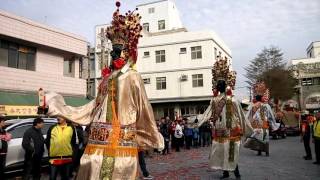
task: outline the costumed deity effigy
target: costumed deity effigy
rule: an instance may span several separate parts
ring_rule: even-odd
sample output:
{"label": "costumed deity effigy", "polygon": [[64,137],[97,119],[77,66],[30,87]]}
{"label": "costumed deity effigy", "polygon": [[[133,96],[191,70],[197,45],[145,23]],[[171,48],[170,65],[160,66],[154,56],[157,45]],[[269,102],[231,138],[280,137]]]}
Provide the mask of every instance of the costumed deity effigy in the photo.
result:
{"label": "costumed deity effigy", "polygon": [[111,55],[113,61],[109,67],[105,67],[102,71],[102,80],[99,86],[97,98],[88,104],[80,107],[75,107],[67,106],[62,96],[54,93],[48,93],[46,96],[46,103],[49,108],[48,115],[53,116],[60,116],[82,125],[86,125],[90,124],[89,141],[83,154],[77,176],[77,180],[115,180],[113,179],[130,180],[135,179],[137,175],[138,157],[138,149],[163,149],[164,145],[164,140],[160,133],[158,132],[152,108],[148,100],[142,79],[139,73],[132,68],[137,60],[137,46],[142,28],[140,24],[140,17],[137,13],[129,11],[124,15],[121,15],[119,10],[120,2],[116,2],[117,10],[114,12],[111,26],[106,29],[107,38],[112,42],[113,49]]}
{"label": "costumed deity effigy", "polygon": [[268,157],[269,155],[269,127],[273,130],[277,130],[280,124],[276,122],[273,111],[268,103],[269,99],[269,91],[266,86],[264,82],[257,82],[253,87],[253,94],[255,98],[252,103],[249,107],[247,112],[246,117],[250,122],[254,129],[254,133],[245,141],[244,147],[257,151],[258,151],[258,155],[261,155],[261,152],[265,152]]}
{"label": "costumed deity effigy", "polygon": [[215,62],[212,72],[213,77],[212,80],[213,97],[209,106],[204,113],[203,118],[199,120],[199,125],[206,121],[211,120],[213,121],[214,131],[211,151],[209,157],[209,168],[217,170],[223,170],[223,174],[222,179],[229,177],[229,171],[234,171],[236,177],[240,179],[239,167],[238,169],[239,151],[241,142],[241,138],[244,134],[248,136],[253,132],[249,122],[246,120],[240,104],[235,98],[232,91],[235,87],[236,73],[235,71],[231,71],[229,63],[227,59],[220,59]]}

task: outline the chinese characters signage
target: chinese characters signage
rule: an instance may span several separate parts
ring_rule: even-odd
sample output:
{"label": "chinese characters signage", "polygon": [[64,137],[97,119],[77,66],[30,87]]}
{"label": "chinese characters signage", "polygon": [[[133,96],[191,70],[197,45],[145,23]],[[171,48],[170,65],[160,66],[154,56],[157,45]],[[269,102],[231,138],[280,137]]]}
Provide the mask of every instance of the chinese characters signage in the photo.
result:
{"label": "chinese characters signage", "polygon": [[37,116],[37,106],[16,106],[4,105],[0,105],[0,113],[5,115],[8,116]]}

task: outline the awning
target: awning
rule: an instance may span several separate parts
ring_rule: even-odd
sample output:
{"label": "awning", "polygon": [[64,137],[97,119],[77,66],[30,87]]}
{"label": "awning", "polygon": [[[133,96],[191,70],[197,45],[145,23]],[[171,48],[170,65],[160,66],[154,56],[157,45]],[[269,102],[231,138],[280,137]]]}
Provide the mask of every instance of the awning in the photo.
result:
{"label": "awning", "polygon": [[190,96],[188,97],[181,97],[165,98],[154,98],[149,99],[149,100],[151,104],[159,103],[163,103],[180,102],[187,102],[191,101],[189,102],[196,101],[194,102],[201,101],[210,101],[212,97],[213,96]]}
{"label": "awning", "polygon": [[[21,110],[29,112],[29,111],[34,112],[34,108],[38,106],[39,102],[38,101],[38,95],[35,91],[35,93],[20,93],[10,92],[0,91],[0,104],[1,108],[0,109],[0,113],[4,111],[8,111],[10,108],[10,112],[16,111],[20,109]],[[84,97],[78,97],[64,96],[67,105],[76,106],[80,106],[85,104],[89,102],[90,100]],[[22,113],[25,115],[30,114],[28,113]],[[29,113],[31,114],[29,115],[34,115],[34,113]],[[8,113],[9,112],[5,113],[8,114]]]}

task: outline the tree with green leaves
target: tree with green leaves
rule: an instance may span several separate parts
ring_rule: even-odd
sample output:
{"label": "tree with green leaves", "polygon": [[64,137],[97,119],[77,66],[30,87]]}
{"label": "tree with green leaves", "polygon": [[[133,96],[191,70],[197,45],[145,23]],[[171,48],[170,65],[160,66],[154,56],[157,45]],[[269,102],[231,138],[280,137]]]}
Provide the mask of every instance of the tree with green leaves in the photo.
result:
{"label": "tree with green leaves", "polygon": [[246,72],[246,76],[248,80],[246,81],[250,87],[257,82],[257,80],[261,79],[262,74],[274,68],[283,69],[285,68],[285,64],[283,61],[283,55],[282,50],[274,46],[270,46],[269,48],[265,48],[259,53],[257,55],[253,60],[251,60],[249,65],[245,68]]}
{"label": "tree with green leaves", "polygon": [[283,54],[279,48],[272,46],[268,48],[264,48],[261,52],[256,55],[258,56],[250,62],[249,66],[245,68],[246,72],[246,77],[249,79],[246,81],[251,88],[253,84],[259,81],[264,81],[269,89],[270,93],[270,97],[274,99],[277,105],[278,100],[282,100],[284,101],[289,99],[293,96],[295,92],[294,88],[296,84],[296,80],[294,79],[293,74],[291,70],[287,70],[285,66],[285,62],[283,60]]}
{"label": "tree with green leaves", "polygon": [[295,90],[294,88],[296,84],[296,81],[291,70],[289,70],[281,68],[274,68],[267,71],[266,71],[261,75],[260,80],[265,82],[266,86],[269,88],[270,92],[270,97],[274,98],[275,101],[281,100],[283,101],[291,99],[294,95],[295,94]]}

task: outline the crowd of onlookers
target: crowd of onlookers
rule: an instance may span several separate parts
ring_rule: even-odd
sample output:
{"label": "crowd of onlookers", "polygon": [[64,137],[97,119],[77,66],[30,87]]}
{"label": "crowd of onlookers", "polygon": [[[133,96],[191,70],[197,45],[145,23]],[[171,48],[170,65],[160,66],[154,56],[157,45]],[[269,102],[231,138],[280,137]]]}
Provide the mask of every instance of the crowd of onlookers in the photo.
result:
{"label": "crowd of onlookers", "polygon": [[[48,150],[50,169],[50,180],[56,180],[59,173],[62,180],[67,180],[74,176],[80,164],[80,159],[84,151],[84,149],[88,141],[88,127],[84,130],[82,126],[74,123],[67,122],[67,120],[61,117],[57,117],[58,123],[51,126],[46,133],[46,138],[44,138],[42,130],[44,126],[44,120],[41,118],[35,118],[33,122],[33,126],[28,129],[24,132],[22,143],[21,145],[25,152],[23,180],[36,179],[40,179],[41,175],[41,169],[45,148]],[[172,149],[178,152],[182,148],[188,149],[211,145],[212,129],[212,124],[208,122],[203,123],[200,127],[197,127],[198,120],[196,119],[192,122],[186,118],[178,118],[174,120],[170,120],[168,116],[165,118],[161,118],[157,123],[159,131],[164,136],[165,147],[161,154],[169,154]],[[10,134],[5,131],[5,119],[0,116],[0,177],[3,177],[6,159],[6,154],[8,150],[8,142],[11,138]],[[139,162],[141,170],[143,173],[144,179],[152,179],[147,170],[142,150],[139,154]]]}
{"label": "crowd of onlookers", "polygon": [[211,145],[212,133],[213,124],[209,122],[205,122],[199,127],[195,126],[198,124],[198,119],[194,119],[191,123],[189,119],[180,117],[172,120],[168,117],[164,118],[164,117],[157,121],[157,125],[160,132],[164,138],[165,144],[165,148],[162,152],[164,155],[169,153],[171,148],[178,152],[183,147],[187,149],[202,147]]}
{"label": "crowd of onlookers", "polygon": [[[35,118],[33,122],[33,126],[26,130],[23,135],[22,146],[25,152],[24,165],[23,180],[27,180],[31,179],[35,180],[39,180],[41,176],[41,169],[45,148],[48,150],[50,167],[50,180],[56,180],[59,173],[62,180],[66,180],[72,178],[80,164],[80,159],[84,151],[84,148],[87,142],[88,133],[86,133],[80,125],[67,122],[63,117],[57,117],[58,123],[51,126],[46,133],[46,140],[43,136],[42,129],[44,126],[44,120],[41,118]],[[0,177],[4,177],[4,172],[6,160],[6,156],[8,149],[8,142],[11,138],[11,135],[5,131],[5,119],[0,116]]]}
{"label": "crowd of onlookers", "polygon": [[[63,117],[57,117],[58,123],[51,126],[46,134],[47,135],[45,140],[41,130],[44,125],[43,119],[39,118],[34,119],[33,125],[30,129],[26,130],[23,136],[22,146],[25,151],[24,170],[24,175],[23,179],[40,179],[41,171],[41,163],[44,153],[46,147],[48,151],[50,167],[50,180],[56,180],[59,172],[62,180],[68,179],[74,175],[80,164],[80,159],[83,153],[88,140],[88,127],[84,130],[82,126],[74,123],[68,123]],[[210,146],[212,142],[213,123],[209,121],[205,122],[199,126],[198,119],[193,120],[180,117],[172,120],[168,117],[157,120],[157,126],[164,139],[165,148],[160,152],[164,155],[169,154],[172,149],[179,152],[181,148],[187,149]],[[316,164],[320,164],[320,113],[317,113],[315,117],[311,116],[302,115],[302,120],[301,131],[306,153],[305,160],[312,160],[310,145],[311,136],[312,137],[315,144]],[[3,177],[6,159],[6,154],[8,150],[8,142],[11,138],[11,135],[5,131],[5,119],[0,116],[0,177]],[[152,179],[147,170],[142,150],[139,154],[139,163],[145,179]]]}

